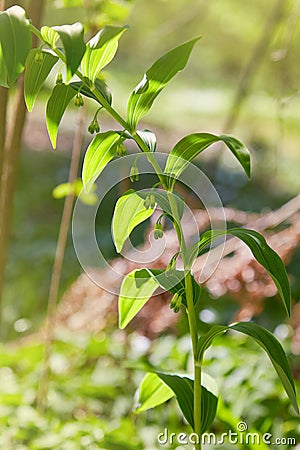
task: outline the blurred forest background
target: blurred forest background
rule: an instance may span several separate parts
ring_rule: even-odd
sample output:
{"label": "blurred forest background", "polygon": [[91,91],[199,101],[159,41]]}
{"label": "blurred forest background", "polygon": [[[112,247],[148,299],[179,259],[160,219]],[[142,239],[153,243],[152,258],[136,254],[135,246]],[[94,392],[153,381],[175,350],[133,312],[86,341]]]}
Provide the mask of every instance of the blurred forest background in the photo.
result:
{"label": "blurred forest background", "polygon": [[[47,0],[42,23],[50,26],[81,21],[87,24],[93,35],[104,24],[128,24],[129,28],[120,41],[117,57],[107,68],[105,75],[112,92],[115,108],[124,112],[129,94],[151,63],[169,49],[197,35],[202,36],[186,68],[160,96],[143,125],[157,133],[160,151],[168,151],[185,134],[199,131],[232,133],[249,145],[253,160],[253,180],[249,183],[228,154],[215,149],[202,157],[201,166],[215,185],[225,207],[252,213],[266,213],[283,205],[299,193],[300,141],[300,69],[299,60],[300,38],[300,0],[279,0],[242,2],[238,0]],[[148,360],[154,365],[183,369],[189,365],[184,319],[169,336],[163,336],[153,343],[145,336],[135,332],[124,337],[108,320],[106,334],[60,332],[53,344],[47,414],[43,417],[34,409],[43,349],[41,338],[24,338],[38,332],[44,322],[52,267],[64,200],[53,198],[52,191],[59,184],[67,181],[77,112],[71,108],[63,120],[56,152],[52,151],[44,122],[45,102],[56,74],[51,74],[48,90],[43,90],[33,112],[27,116],[14,205],[13,227],[2,304],[2,339],[11,343],[2,345],[0,355],[0,425],[4,431],[0,437],[0,447],[8,449],[128,449],[155,448],[155,437],[165,421],[176,429],[184,430],[171,401],[168,406],[138,418],[131,414],[132,396]],[[288,402],[263,356],[243,339],[229,337],[225,346],[218,345],[209,353],[207,369],[220,383],[224,401],[220,406],[215,431],[220,432],[235,425],[242,414],[246,416],[251,429],[283,436],[300,436],[300,422],[288,408]],[[292,341],[297,329],[283,319],[282,308],[276,296],[264,301],[264,309],[256,320],[271,329],[282,340],[289,355],[296,377],[300,374],[299,354],[293,350]],[[61,297],[82,272],[69,234],[60,287]],[[229,321],[235,300],[227,293],[202,315],[203,326]],[[294,303],[300,299],[300,252],[296,245],[289,259],[288,271],[291,279]],[[109,228],[111,211],[96,225],[108,259],[116,257]],[[103,131],[114,125],[106,115],[100,116],[100,124]],[[92,117],[93,108],[87,105],[86,129]],[[85,132],[81,159],[91,136]],[[211,293],[206,289],[203,301],[209,304]],[[125,358],[133,363],[123,364]],[[228,380],[222,384],[224,374]],[[277,448],[294,448],[284,445]]]}

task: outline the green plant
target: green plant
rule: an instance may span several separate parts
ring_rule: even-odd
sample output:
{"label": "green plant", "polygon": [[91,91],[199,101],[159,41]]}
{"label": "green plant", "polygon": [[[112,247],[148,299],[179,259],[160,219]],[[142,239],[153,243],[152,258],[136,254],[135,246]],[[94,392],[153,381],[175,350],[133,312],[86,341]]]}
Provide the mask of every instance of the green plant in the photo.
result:
{"label": "green plant", "polygon": [[[82,173],[83,184],[88,191],[109,162],[116,156],[121,157],[126,155],[125,141],[132,138],[155,171],[158,181],[144,193],[131,189],[117,200],[112,223],[113,237],[117,251],[121,252],[125,242],[134,228],[152,215],[159,205],[162,212],[155,225],[154,236],[158,240],[163,234],[161,219],[165,217],[170,220],[177,234],[179,250],[172,258],[167,268],[158,270],[147,268],[135,270],[125,277],[120,288],[119,305],[120,328],[125,328],[159,286],[173,294],[170,306],[176,312],[182,309],[187,313],[192,346],[194,372],[193,377],[154,370],[146,375],[140,386],[137,412],[155,407],[175,395],[182,413],[196,434],[195,449],[201,449],[201,436],[210,426],[215,418],[218,400],[216,393],[202,373],[204,353],[211,345],[215,337],[229,331],[236,331],[251,337],[266,351],[294,408],[298,412],[294,383],[286,355],[280,344],[269,331],[251,322],[212,327],[207,334],[200,336],[196,312],[199,308],[200,287],[194,278],[192,271],[193,262],[211,243],[225,234],[230,234],[240,239],[248,246],[259,263],[263,265],[275,282],[288,314],[290,314],[290,288],[285,268],[280,258],[268,245],[262,235],[250,229],[234,228],[226,231],[210,230],[203,234],[198,242],[188,246],[183,233],[182,222],[184,203],[174,190],[176,182],[192,160],[213,143],[224,142],[250,178],[250,154],[242,142],[231,136],[206,133],[196,133],[183,137],[170,152],[163,170],[156,157],[156,137],[150,130],[138,130],[139,121],[150,109],[155,99],[172,78],[185,67],[191,52],[199,37],[175,48],[156,61],[146,73],[129,97],[125,119],[112,107],[112,96],[106,84],[101,77],[101,71],[114,58],[120,38],[125,31],[125,27],[105,27],[86,44],[84,40],[84,29],[80,23],[49,28],[45,26],[38,30],[28,21],[22,8],[15,6],[0,14],[0,84],[8,88],[23,71],[26,65],[24,94],[28,109],[32,110],[38,94],[54,65],[58,63],[66,67],[65,83],[60,72],[46,106],[46,122],[52,146],[56,147],[58,128],[68,104],[72,101],[79,107],[84,103],[83,97],[89,97],[97,103],[97,108],[106,110],[123,128],[119,131],[99,132],[96,112],[88,129],[96,133],[86,152]],[[30,32],[38,37],[42,44],[38,49],[30,49]],[[136,160],[130,171],[130,181],[135,182],[139,175]],[[182,259],[183,270],[177,270],[177,257]],[[73,76],[77,77],[78,81],[72,81]],[[57,46],[59,39],[62,47]]]}

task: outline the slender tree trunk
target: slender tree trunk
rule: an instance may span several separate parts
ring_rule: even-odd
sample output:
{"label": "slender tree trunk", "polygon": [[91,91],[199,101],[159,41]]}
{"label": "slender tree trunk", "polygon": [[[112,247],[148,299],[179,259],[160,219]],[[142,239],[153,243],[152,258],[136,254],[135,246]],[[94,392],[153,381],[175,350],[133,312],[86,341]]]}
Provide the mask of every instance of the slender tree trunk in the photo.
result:
{"label": "slender tree trunk", "polygon": [[[40,413],[43,414],[47,405],[48,380],[49,376],[49,360],[51,353],[54,326],[61,276],[69,228],[71,223],[74,200],[74,195],[68,195],[65,199],[59,232],[49,291],[47,313],[44,332],[45,336],[44,360],[43,361],[42,374],[40,380],[37,402],[37,408]],[[76,131],[74,137],[71,161],[69,173],[68,182],[72,184],[77,179],[80,161],[81,150],[84,136],[84,123],[86,115],[86,108],[81,108],[78,113],[78,119]]]}
{"label": "slender tree trunk", "polygon": [[[24,78],[22,75],[17,83],[11,117],[8,126],[6,118],[7,92],[0,91],[0,115],[1,119],[0,132],[0,151],[1,155],[0,164],[1,175],[0,192],[0,247],[1,251],[0,256],[0,301],[3,292],[4,276],[8,253],[13,207],[13,200],[17,177],[22,139],[22,135],[26,116],[26,108],[23,95],[24,83]],[[34,25],[39,26],[42,18],[45,2],[45,0],[31,0],[28,7],[28,17],[31,18]],[[11,6],[15,2],[10,0],[5,2],[1,1],[1,5],[6,8]],[[37,42],[34,36],[32,42],[34,47]],[[0,303],[0,311],[1,309],[1,301]]]}
{"label": "slender tree trunk", "polygon": [[236,91],[232,106],[224,125],[223,129],[226,133],[231,132],[238,118],[241,107],[249,92],[252,80],[264,58],[266,52],[269,46],[275,31],[278,25],[282,19],[286,8],[285,0],[278,0],[266,20],[264,29],[260,38],[253,50],[253,51],[242,72],[240,78]]}

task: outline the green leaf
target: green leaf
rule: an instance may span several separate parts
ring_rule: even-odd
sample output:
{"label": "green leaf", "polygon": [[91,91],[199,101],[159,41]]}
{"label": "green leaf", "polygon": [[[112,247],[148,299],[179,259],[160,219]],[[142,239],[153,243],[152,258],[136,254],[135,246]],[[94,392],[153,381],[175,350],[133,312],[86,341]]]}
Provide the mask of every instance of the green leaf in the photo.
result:
{"label": "green leaf", "polygon": [[[185,282],[184,271],[177,270],[173,269],[167,271],[163,269],[150,269],[146,268],[145,270],[153,277],[160,287],[173,294],[179,293],[182,297],[182,304],[187,307],[186,295],[185,290]],[[201,288],[196,282],[193,275],[191,275],[193,288],[193,295],[194,305],[196,305],[199,299],[200,295]]]}
{"label": "green leaf", "polygon": [[118,253],[120,253],[126,240],[135,227],[150,217],[156,208],[145,208],[143,199],[133,190],[130,190],[120,197],[116,204],[112,221],[112,230],[115,246]]}
{"label": "green leaf", "polygon": [[7,72],[3,57],[2,47],[0,41],[0,86],[7,88],[9,87],[8,82]]}
{"label": "green leaf", "polygon": [[[137,130],[136,133],[141,138],[143,142],[147,147],[150,152],[155,152],[156,148],[156,142],[157,144],[156,136],[152,131],[148,130],[144,129],[146,130]],[[127,139],[131,139],[135,141],[135,138],[127,131],[124,132],[123,130],[119,132]],[[143,151],[142,147],[141,150]]]}
{"label": "green leaf", "polygon": [[[96,79],[94,85],[94,89],[100,93],[105,99],[110,105],[112,102],[112,97],[110,89],[108,87],[104,81],[100,79]],[[78,92],[87,97],[91,98],[95,100],[99,103],[101,104],[94,93],[81,81],[76,81],[78,82],[72,82],[71,81],[70,86]]]}
{"label": "green leaf", "polygon": [[119,307],[119,327],[123,330],[147,302],[159,285],[144,268],[139,270],[135,270],[127,275],[123,280],[120,290],[119,301],[118,303]]}
{"label": "green leaf", "polygon": [[88,42],[84,56],[81,65],[83,75],[93,82],[99,75],[102,69],[113,59],[118,47],[118,41],[126,29],[128,27],[118,27],[106,26],[101,30]]}
{"label": "green leaf", "polygon": [[196,38],[181,45],[173,49],[157,60],[146,73],[140,83],[139,83],[131,94],[128,102],[127,113],[127,120],[133,130],[135,129],[139,121],[150,109],[155,99],[162,90],[175,75],[186,66],[191,52],[195,44],[200,38]]}
{"label": "green leaf", "polygon": [[[24,95],[27,108],[30,111],[32,111],[36,99],[39,93],[41,88],[48,76],[51,70],[59,58],[47,52],[43,52],[39,49],[32,49],[27,56],[26,65],[25,77],[24,84]],[[40,61],[35,59],[37,55],[43,59]]]}
{"label": "green leaf", "polygon": [[196,358],[199,363],[202,363],[203,357],[205,352],[211,345],[215,337],[219,335],[223,334],[228,330],[228,326],[215,325],[211,327],[211,329],[206,334],[201,336],[198,341],[197,348],[197,354]]}
{"label": "green leaf", "polygon": [[52,48],[54,48],[56,47],[56,43],[59,38],[59,34],[53,29],[47,26],[43,26],[41,29],[41,34],[44,41],[46,43]]}
{"label": "green leaf", "polygon": [[148,148],[150,152],[155,152],[156,148],[156,143],[157,143],[155,134],[149,130],[145,129],[146,130],[137,130],[137,133],[144,143]]}
{"label": "green leaf", "polygon": [[212,144],[219,141],[223,141],[239,161],[249,178],[250,176],[250,156],[249,152],[242,142],[231,136],[221,135],[219,136],[207,133],[196,133],[185,136],[178,142],[169,154],[164,172],[169,178],[168,183],[168,187],[172,187],[179,176],[193,159]]}
{"label": "green leaf", "polygon": [[117,132],[111,131],[107,131],[96,135],[89,146],[86,152],[83,165],[82,174],[83,183],[86,189],[89,190],[91,186],[103,170],[110,160],[112,160],[116,153],[117,146],[120,141],[120,136]]}
{"label": "green leaf", "polygon": [[279,341],[269,331],[258,325],[251,322],[240,322],[230,325],[229,328],[252,337],[267,353],[274,367],[291,402],[296,412],[299,413],[294,382],[290,367],[285,353]]}
{"label": "green leaf", "polygon": [[175,395],[172,389],[160,379],[158,375],[155,373],[148,372],[145,376],[141,382],[138,391],[138,397],[135,409],[135,413],[140,413],[149,409],[153,408],[166,402]]}
{"label": "green leaf", "polygon": [[73,195],[79,198],[83,203],[89,205],[95,205],[98,199],[97,195],[94,191],[96,190],[96,186],[94,184],[89,194],[83,190],[83,184],[81,179],[77,179],[72,183],[63,183],[58,185],[53,189],[52,194],[54,198],[59,199],[63,198],[69,195]]}
{"label": "green leaf", "polygon": [[233,235],[244,241],[251,250],[257,261],[265,268],[272,278],[277,287],[277,288],[285,306],[288,315],[290,315],[291,293],[290,286],[287,274],[286,269],[281,259],[278,255],[267,243],[264,237],[259,233],[255,231],[242,228],[235,228],[228,231]]}
{"label": "green leaf", "polygon": [[213,326],[210,331],[199,339],[197,349],[197,353],[196,360],[201,364],[205,350],[210,347],[214,338],[219,335],[224,333],[227,330],[234,330],[247,335],[255,339],[255,340],[266,352],[270,358],[271,361],[296,412],[298,413],[298,408],[294,383],[293,378],[286,355],[279,341],[269,331],[262,327],[251,322],[241,322],[226,326]]}
{"label": "green leaf", "polygon": [[76,94],[76,92],[71,86],[63,84],[57,84],[54,88],[50,97],[47,104],[46,111],[46,122],[49,135],[53,147],[55,150],[56,146],[58,128],[60,123],[63,115],[68,105],[72,99]]}
{"label": "green leaf", "polygon": [[21,73],[23,72],[26,58],[31,46],[31,38],[29,26],[30,26],[29,22],[26,18],[24,9],[19,6],[13,6],[0,13],[0,47],[2,47],[2,51],[0,53],[0,66],[1,70],[5,66],[3,73],[1,71],[0,81],[2,86],[7,87],[11,86]]}
{"label": "green leaf", "polygon": [[67,73],[67,81],[69,81],[75,73],[79,66],[86,49],[84,41],[84,30],[83,25],[79,22],[69,25],[64,25],[51,28],[56,31],[59,35],[63,44],[65,52],[66,59]]}
{"label": "green leaf", "polygon": [[199,242],[188,250],[191,259],[196,253],[200,254],[201,251],[215,239],[226,234],[231,234],[240,239],[249,247],[257,261],[267,270],[276,285],[283,302],[289,316],[290,314],[291,294],[289,282],[285,267],[281,259],[278,255],[267,243],[264,237],[256,231],[243,228],[233,228],[225,232],[217,230],[208,231],[203,234]]}
{"label": "green leaf", "polygon": [[[176,396],[177,401],[184,416],[193,429],[195,429],[194,422],[194,380],[184,376],[169,374],[158,372],[157,375],[172,389]],[[217,408],[218,400],[217,396],[202,384],[201,395],[201,433],[205,432],[211,425],[215,417]]]}

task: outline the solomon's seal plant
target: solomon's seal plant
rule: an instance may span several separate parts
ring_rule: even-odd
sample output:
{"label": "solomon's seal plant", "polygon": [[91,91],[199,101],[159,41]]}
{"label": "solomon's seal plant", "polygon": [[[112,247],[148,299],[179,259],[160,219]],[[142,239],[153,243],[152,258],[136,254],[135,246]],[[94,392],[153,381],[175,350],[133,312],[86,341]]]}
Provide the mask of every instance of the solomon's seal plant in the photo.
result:
{"label": "solomon's seal plant", "polygon": [[[163,170],[155,157],[156,138],[153,132],[139,129],[140,121],[150,109],[155,99],[176,74],[186,66],[191,52],[199,38],[193,39],[171,50],[156,61],[147,71],[129,96],[126,117],[122,117],[113,106],[111,93],[100,73],[113,59],[117,50],[119,39],[127,28],[106,26],[86,43],[84,37],[84,29],[81,23],[52,27],[43,26],[40,30],[33,26],[21,7],[14,6],[0,14],[0,85],[9,88],[25,69],[24,94],[27,109],[31,111],[41,88],[55,64],[59,64],[59,72],[46,106],[46,123],[52,146],[56,148],[57,133],[63,115],[71,100],[78,106],[83,106],[85,96],[97,103],[97,111],[89,126],[89,132],[95,135],[86,152],[82,173],[83,184],[86,190],[90,189],[105,167],[116,156],[121,157],[127,154],[125,143],[128,139],[136,141],[137,151],[143,152],[156,172],[158,182],[145,193],[138,193],[133,188],[120,197],[116,204],[112,224],[113,238],[117,251],[121,252],[125,242],[134,228],[152,215],[158,206],[171,222],[177,234],[180,251],[172,257],[169,265],[163,270],[145,268],[136,270],[125,276],[120,289],[119,304],[119,324],[122,329],[128,324],[159,287],[168,291],[173,295],[170,306],[176,312],[182,309],[187,314],[191,339],[194,371],[193,376],[165,373],[159,370],[147,374],[140,385],[137,412],[152,408],[175,396],[183,415],[198,437],[210,427],[215,417],[218,400],[216,393],[212,391],[202,375],[203,358],[216,337],[230,330],[245,334],[255,340],[268,355],[295,410],[298,411],[294,383],[286,355],[281,345],[269,331],[251,322],[214,326],[204,335],[200,335],[195,310],[199,307],[200,287],[196,282],[192,272],[193,261],[215,240],[225,233],[237,237],[249,247],[257,261],[267,270],[277,287],[287,313],[290,314],[290,288],[284,264],[258,232],[243,228],[235,228],[224,231],[213,230],[205,232],[197,242],[190,247],[185,239],[181,222],[184,204],[183,200],[173,192],[180,175],[199,154],[216,142],[223,142],[241,165],[248,177],[250,177],[250,155],[243,143],[231,136],[206,133],[193,133],[182,138],[170,152]],[[98,117],[99,109],[104,109],[120,125],[120,130],[100,132]],[[159,239],[164,234],[160,216],[154,227],[154,238]],[[133,183],[140,178],[136,160],[128,175]],[[31,49],[31,32],[38,37],[41,44],[39,48]],[[176,263],[179,255],[184,269],[178,271]],[[65,80],[60,70],[62,64],[65,68]],[[201,440],[194,447],[201,450]]]}

